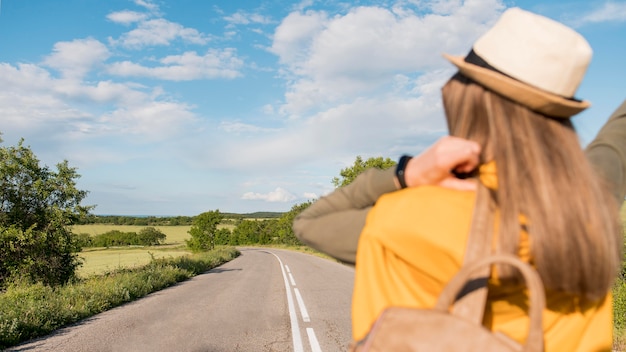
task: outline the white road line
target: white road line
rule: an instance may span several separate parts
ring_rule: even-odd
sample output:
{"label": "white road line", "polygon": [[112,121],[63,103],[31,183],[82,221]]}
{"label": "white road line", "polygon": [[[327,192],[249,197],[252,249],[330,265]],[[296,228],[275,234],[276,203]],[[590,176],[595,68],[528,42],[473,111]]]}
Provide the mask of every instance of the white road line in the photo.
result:
{"label": "white road line", "polygon": [[288,265],[284,265],[285,268],[288,273],[290,273],[290,270]]}
{"label": "white road line", "polygon": [[307,328],[306,330],[308,335],[311,348],[312,352],[322,352],[321,348],[319,344],[314,331],[313,328]]}
{"label": "white road line", "polygon": [[306,322],[310,322],[310,317],[306,308],[303,300],[299,290],[297,289],[299,288],[294,288],[295,295],[299,306],[303,321]]}
{"label": "white road line", "polygon": [[296,286],[296,283],[291,273],[289,273],[288,275],[292,286]]}
{"label": "white road line", "polygon": [[285,269],[281,260],[275,253],[267,252],[273,255],[277,258],[280,264],[282,273],[284,280],[286,290],[290,320],[291,324],[292,336],[294,348],[294,352],[304,352],[304,349],[300,332],[299,325],[296,313],[292,295]]}

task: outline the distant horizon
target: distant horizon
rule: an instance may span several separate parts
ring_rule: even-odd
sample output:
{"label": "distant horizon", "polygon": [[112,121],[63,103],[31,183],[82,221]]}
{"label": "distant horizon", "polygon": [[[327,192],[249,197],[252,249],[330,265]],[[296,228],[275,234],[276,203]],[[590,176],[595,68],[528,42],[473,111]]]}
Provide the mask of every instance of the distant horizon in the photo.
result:
{"label": "distant horizon", "polygon": [[[191,215],[133,215],[111,214],[98,214],[90,213],[90,215],[99,216],[112,216],[129,217],[142,218],[155,217],[159,218],[174,217],[193,217],[198,215],[202,213]],[[233,214],[242,215],[262,213],[279,214],[283,214],[287,212],[268,211],[264,211],[242,212],[244,213],[238,212],[226,212],[220,210],[220,213],[225,214]],[[207,212],[217,210],[215,209],[211,210],[207,210]]]}

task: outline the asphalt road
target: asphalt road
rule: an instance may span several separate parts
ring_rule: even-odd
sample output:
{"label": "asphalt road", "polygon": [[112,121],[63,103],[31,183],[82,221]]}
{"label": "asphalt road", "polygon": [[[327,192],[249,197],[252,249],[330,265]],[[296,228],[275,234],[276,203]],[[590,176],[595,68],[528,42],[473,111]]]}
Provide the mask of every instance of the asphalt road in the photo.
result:
{"label": "asphalt road", "polygon": [[350,339],[350,304],[354,272],[352,268],[310,255],[288,251],[260,248],[243,248],[241,257],[185,282],[85,320],[78,324],[62,329],[51,335],[13,348],[6,351],[112,352],[125,351],[167,352],[270,351],[320,352],[345,351]]}

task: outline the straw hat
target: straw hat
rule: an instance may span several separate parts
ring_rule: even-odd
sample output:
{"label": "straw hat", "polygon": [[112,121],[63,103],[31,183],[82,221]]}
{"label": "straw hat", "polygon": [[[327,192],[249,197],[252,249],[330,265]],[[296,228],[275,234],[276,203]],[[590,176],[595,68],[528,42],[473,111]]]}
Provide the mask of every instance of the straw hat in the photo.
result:
{"label": "straw hat", "polygon": [[582,80],[592,56],[592,49],[582,36],[567,26],[542,16],[516,8],[512,8],[504,12],[496,24],[475,42],[471,51],[465,58],[444,54],[444,56],[456,66],[462,74],[491,90],[531,109],[549,116],[566,118],[574,115],[590,106],[589,102],[575,99],[574,95]]}

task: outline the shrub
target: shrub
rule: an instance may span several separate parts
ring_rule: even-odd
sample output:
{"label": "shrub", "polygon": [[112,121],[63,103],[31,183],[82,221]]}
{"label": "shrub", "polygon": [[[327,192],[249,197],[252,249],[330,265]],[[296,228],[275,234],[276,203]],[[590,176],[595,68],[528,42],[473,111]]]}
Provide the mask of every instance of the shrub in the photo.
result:
{"label": "shrub", "polygon": [[166,235],[161,231],[153,227],[147,227],[139,231],[137,235],[138,240],[141,245],[146,245],[148,246],[161,244],[166,239]]}

